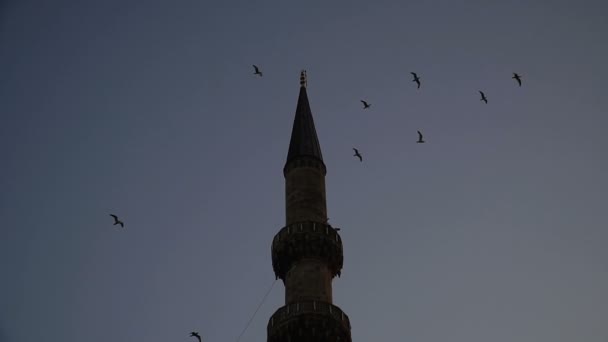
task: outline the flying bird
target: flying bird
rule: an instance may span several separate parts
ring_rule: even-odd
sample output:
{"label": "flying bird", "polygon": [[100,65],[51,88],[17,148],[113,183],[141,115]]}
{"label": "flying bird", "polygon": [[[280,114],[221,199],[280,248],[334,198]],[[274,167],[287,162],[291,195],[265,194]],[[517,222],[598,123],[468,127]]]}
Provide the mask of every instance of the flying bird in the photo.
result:
{"label": "flying bird", "polygon": [[485,95],[482,91],[479,91],[480,95],[481,93],[481,97],[480,101],[484,101],[487,105],[488,102],[487,99]]}
{"label": "flying bird", "polygon": [[371,105],[372,104],[368,104],[366,101],[362,100],[361,101],[364,106],[363,110],[364,109],[366,109],[370,107]]}
{"label": "flying bird", "polygon": [[110,214],[110,216],[114,218],[114,224],[112,225],[118,225],[116,224],[122,225],[120,226],[124,228],[124,224],[123,222],[119,220],[117,216],[113,214]]}
{"label": "flying bird", "polygon": [[516,73],[513,73],[514,76],[512,78],[516,80],[521,88],[521,76]]}
{"label": "flying bird", "polygon": [[358,150],[355,148],[352,149],[356,152],[355,153],[353,156],[355,156],[359,158],[362,163],[362,157]]}
{"label": "flying bird", "polygon": [[421,82],[420,84],[420,79],[415,72],[411,72],[412,76],[413,74],[414,79],[412,81],[417,83],[417,88],[420,88]]}
{"label": "flying bird", "polygon": [[255,70],[254,75],[260,75],[258,76],[262,77],[262,73],[256,65],[253,65],[253,66]]}
{"label": "flying bird", "polygon": [[421,132],[419,131],[417,131],[419,137],[417,143],[425,143],[424,139],[423,141],[423,136]]}
{"label": "flying bird", "polygon": [[201,342],[201,338],[198,332],[191,332],[190,335],[191,337],[195,337],[197,338],[199,342]]}

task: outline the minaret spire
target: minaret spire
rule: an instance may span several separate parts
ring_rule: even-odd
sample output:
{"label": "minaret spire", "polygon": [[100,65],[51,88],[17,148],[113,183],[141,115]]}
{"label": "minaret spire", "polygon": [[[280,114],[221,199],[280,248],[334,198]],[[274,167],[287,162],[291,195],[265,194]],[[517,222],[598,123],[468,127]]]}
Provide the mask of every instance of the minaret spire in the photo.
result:
{"label": "minaret spire", "polygon": [[287,159],[284,171],[288,167],[291,162],[297,159],[317,159],[323,164],[322,168],[325,169],[320,146],[316,131],[314,122],[306,90],[307,82],[306,70],[302,70],[300,76],[300,90],[297,105],[290,142]]}

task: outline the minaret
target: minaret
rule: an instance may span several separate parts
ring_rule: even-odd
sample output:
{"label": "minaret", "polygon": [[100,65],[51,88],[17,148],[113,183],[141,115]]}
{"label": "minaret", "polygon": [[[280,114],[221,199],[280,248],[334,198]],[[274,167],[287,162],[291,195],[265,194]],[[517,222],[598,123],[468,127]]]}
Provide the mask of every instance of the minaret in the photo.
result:
{"label": "minaret", "polygon": [[272,263],[276,277],[281,279],[285,286],[285,306],[281,307],[271,316],[267,329],[267,342],[351,342],[350,323],[347,315],[338,307],[332,304],[332,279],[341,272],[343,262],[343,251],[342,242],[338,232],[327,223],[327,216],[325,183],[326,167],[323,160],[306,91],[307,82],[306,72],[302,71],[300,79],[300,90],[286,163],[283,170],[286,188],[286,225],[275,236],[272,243]]}

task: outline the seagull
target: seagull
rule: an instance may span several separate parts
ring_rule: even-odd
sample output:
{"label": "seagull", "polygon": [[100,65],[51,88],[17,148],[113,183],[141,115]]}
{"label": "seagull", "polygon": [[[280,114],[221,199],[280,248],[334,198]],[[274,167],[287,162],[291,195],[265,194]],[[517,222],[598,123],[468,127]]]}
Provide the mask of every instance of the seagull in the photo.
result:
{"label": "seagull", "polygon": [[516,80],[521,88],[521,76],[516,73],[513,73],[514,76],[512,78]]}
{"label": "seagull", "polygon": [[329,222],[329,218],[326,218],[325,223],[331,228],[337,231],[341,230],[339,229],[341,228],[336,228],[334,227],[330,224],[329,224],[328,220]]}
{"label": "seagull", "polygon": [[483,101],[487,104],[488,103],[487,98],[486,98],[484,93],[481,91],[478,92],[481,94],[481,100],[479,101]]}
{"label": "seagull", "polygon": [[191,332],[190,335],[191,337],[195,337],[197,338],[199,342],[201,342],[201,338],[198,332]]}
{"label": "seagull", "polygon": [[260,75],[258,76],[262,77],[262,73],[256,65],[253,65],[253,66],[255,70],[254,75]]}
{"label": "seagull", "polygon": [[419,131],[417,131],[419,138],[417,142],[418,143],[425,143],[424,139],[423,141],[423,136],[421,132]]}
{"label": "seagull", "polygon": [[367,108],[371,107],[371,104],[369,104],[365,101],[363,100],[360,101],[363,103],[364,107],[363,109],[367,109]]}
{"label": "seagull", "polygon": [[358,150],[355,148],[352,149],[356,152],[355,153],[353,156],[355,156],[359,158],[362,163],[362,157]]}
{"label": "seagull", "polygon": [[117,216],[113,214],[110,214],[110,216],[114,218],[114,222],[115,221],[113,225],[118,225],[116,224],[122,225],[120,226],[124,228],[124,224],[123,222],[119,220]]}
{"label": "seagull", "polygon": [[415,72],[411,72],[412,76],[413,74],[414,79],[412,81],[417,83],[417,88],[420,88],[421,82],[420,84],[420,79]]}

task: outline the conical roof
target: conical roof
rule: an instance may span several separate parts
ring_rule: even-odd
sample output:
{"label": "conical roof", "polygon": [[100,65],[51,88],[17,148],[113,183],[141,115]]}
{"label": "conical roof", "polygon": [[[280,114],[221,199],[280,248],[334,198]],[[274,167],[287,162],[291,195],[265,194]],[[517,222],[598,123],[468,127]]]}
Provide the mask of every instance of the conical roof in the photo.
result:
{"label": "conical roof", "polygon": [[286,164],[299,157],[312,157],[323,161],[322,155],[308,99],[306,90],[305,73],[303,73],[296,112],[293,125],[289,149]]}

